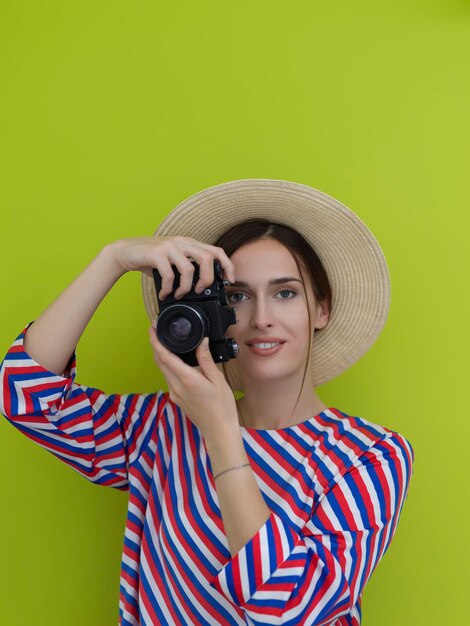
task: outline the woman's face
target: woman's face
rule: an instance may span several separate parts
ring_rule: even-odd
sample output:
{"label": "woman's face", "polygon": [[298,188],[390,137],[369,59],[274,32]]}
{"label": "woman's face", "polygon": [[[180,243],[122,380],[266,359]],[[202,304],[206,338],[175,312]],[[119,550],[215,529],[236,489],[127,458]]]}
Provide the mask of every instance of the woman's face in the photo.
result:
{"label": "woman's face", "polygon": [[[229,305],[235,308],[238,324],[229,326],[226,335],[236,340],[239,346],[239,352],[236,358],[246,380],[270,381],[298,375],[302,378],[308,353],[309,337],[309,322],[307,304],[299,272],[294,259],[288,249],[279,242],[271,239],[262,239],[245,244],[232,254],[231,259],[235,267],[236,283],[226,287]],[[303,271],[303,276],[312,317],[312,327],[323,328],[328,320],[325,307],[320,307],[316,302],[307,274]],[[255,340],[262,341],[265,336],[277,338],[284,344],[277,352],[256,354],[247,344]],[[269,284],[272,280],[289,278],[294,279],[277,284]]]}

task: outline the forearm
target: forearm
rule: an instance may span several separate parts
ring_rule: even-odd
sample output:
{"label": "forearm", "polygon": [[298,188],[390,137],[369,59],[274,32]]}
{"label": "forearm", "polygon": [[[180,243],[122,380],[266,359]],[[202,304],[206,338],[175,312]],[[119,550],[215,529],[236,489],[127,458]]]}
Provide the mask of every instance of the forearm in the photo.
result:
{"label": "forearm", "polygon": [[85,328],[102,300],[123,273],[117,266],[113,259],[112,244],[103,249],[80,274],[36,320],[28,329],[25,336],[24,347],[28,354],[41,365],[56,374],[61,376]]}
{"label": "forearm", "polygon": [[[216,478],[215,484],[225,531],[232,557],[256,534],[269,518],[271,511],[265,502],[262,494],[258,486],[252,468],[248,466],[232,470],[223,474]],[[214,476],[226,469],[242,464],[249,463],[244,447],[239,427],[221,436],[213,436],[205,441]]]}

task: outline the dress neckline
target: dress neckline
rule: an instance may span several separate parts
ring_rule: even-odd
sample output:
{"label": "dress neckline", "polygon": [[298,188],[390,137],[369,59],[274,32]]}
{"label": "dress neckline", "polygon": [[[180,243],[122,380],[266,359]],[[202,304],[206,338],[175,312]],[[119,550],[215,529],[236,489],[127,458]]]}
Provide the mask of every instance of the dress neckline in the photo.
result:
{"label": "dress neckline", "polygon": [[330,411],[334,411],[337,410],[333,407],[329,407],[325,409],[304,421],[293,425],[278,429],[263,429],[249,428],[244,426],[240,426],[241,432],[252,433],[278,433],[301,428],[308,424],[311,421],[325,414]]}

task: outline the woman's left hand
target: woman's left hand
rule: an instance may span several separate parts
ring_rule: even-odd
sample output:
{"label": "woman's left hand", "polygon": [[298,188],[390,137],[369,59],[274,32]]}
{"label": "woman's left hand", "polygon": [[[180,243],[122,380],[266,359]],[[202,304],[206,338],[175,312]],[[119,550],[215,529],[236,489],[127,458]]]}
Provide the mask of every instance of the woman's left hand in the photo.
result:
{"label": "woman's left hand", "polygon": [[169,350],[159,341],[155,328],[151,326],[149,330],[151,344],[153,348],[155,361],[163,373],[168,384],[170,400],[176,403],[201,432],[204,438],[216,436],[219,431],[222,435],[227,432],[227,428],[239,429],[238,417],[235,397],[223,374],[219,370],[211,355],[208,344],[207,336],[196,349],[196,357],[200,366],[190,366]]}

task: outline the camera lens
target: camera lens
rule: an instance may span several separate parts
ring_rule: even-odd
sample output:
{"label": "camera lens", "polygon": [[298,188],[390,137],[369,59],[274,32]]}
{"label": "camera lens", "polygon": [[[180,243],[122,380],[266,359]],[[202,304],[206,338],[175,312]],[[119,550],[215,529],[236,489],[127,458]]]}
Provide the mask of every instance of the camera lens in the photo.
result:
{"label": "camera lens", "polygon": [[157,332],[159,340],[170,350],[176,353],[186,353],[195,350],[202,340],[205,335],[209,335],[209,320],[206,314],[199,307],[182,304],[175,304],[163,310],[160,314],[157,321]]}
{"label": "camera lens", "polygon": [[178,316],[170,321],[168,327],[172,335],[178,340],[186,340],[190,334],[193,328],[190,320],[186,317],[182,316]]}

